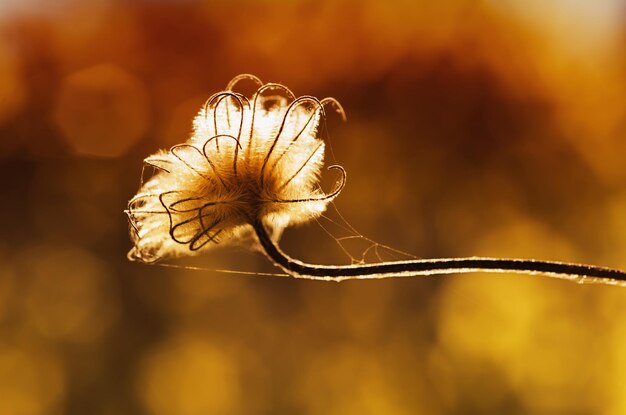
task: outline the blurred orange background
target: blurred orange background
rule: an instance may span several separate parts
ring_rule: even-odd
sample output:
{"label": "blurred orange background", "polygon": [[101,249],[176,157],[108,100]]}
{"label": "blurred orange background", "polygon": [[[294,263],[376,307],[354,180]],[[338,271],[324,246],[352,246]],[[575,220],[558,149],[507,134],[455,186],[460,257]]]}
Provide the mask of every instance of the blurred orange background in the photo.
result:
{"label": "blurred orange background", "polygon": [[[0,0],[0,169],[2,176],[0,261],[0,414],[166,414],[626,414],[626,289],[504,274],[328,283],[151,266],[127,262],[125,255],[130,246],[123,209],[137,189],[143,157],[188,139],[192,118],[206,98],[223,88],[233,76],[245,72],[289,86],[297,95],[335,96],[349,115],[347,124],[328,119],[334,157],[349,171],[348,185],[335,204],[351,225],[373,240],[425,257],[481,255],[559,260],[626,268],[626,4],[621,0],[338,1]],[[345,262],[334,241],[313,225],[288,231],[281,244],[286,251],[305,260]],[[215,252],[200,259],[204,267],[273,271],[268,259],[247,252]]]}

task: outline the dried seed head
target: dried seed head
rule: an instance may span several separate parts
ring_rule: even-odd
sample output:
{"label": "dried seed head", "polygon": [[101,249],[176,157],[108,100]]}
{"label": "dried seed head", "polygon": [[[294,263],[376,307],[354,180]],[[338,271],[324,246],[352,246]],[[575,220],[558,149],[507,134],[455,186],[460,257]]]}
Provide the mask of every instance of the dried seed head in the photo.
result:
{"label": "dried seed head", "polygon": [[[241,75],[230,82],[227,90],[210,97],[195,119],[193,135],[187,142],[173,147],[168,151],[161,151],[145,159],[145,165],[155,168],[155,174],[143,184],[135,197],[129,202],[127,212],[131,226],[131,237],[135,245],[128,254],[130,259],[151,263],[164,258],[186,255],[231,240],[238,240],[252,234],[252,224],[259,219],[278,234],[287,226],[308,221],[323,213],[328,203],[339,194],[345,183],[345,171],[339,166],[329,167],[340,171],[341,179],[332,193],[326,194],[320,189],[319,180],[324,160],[324,142],[318,138],[318,129],[325,116],[324,106],[331,102],[343,114],[341,107],[334,99],[319,100],[308,95],[296,99],[290,90],[279,84],[262,84],[255,76]],[[250,99],[231,90],[242,78],[256,81],[260,86]]]}
{"label": "dried seed head", "polygon": [[[545,275],[584,282],[596,282],[626,286],[626,272],[597,266],[521,259],[467,258],[419,259],[372,264],[330,265],[308,264],[289,257],[273,241],[286,226],[305,222],[320,215],[343,188],[346,178],[344,169],[339,166],[329,166],[340,171],[341,177],[335,190],[325,195],[318,185],[324,154],[324,143],[317,136],[320,122],[324,120],[324,105],[333,103],[343,116],[343,110],[335,100],[328,98],[320,101],[313,97],[305,96],[296,99],[292,92],[280,84],[264,84],[252,75],[240,75],[231,81],[224,92],[218,93],[209,99],[194,121],[194,133],[188,141],[146,158],[144,162],[155,169],[155,174],[142,185],[137,195],[129,202],[127,211],[134,246],[127,256],[134,261],[153,262],[169,257],[187,255],[222,242],[241,241],[253,234],[265,253],[289,275],[305,278],[340,281],[346,279],[383,278],[473,272],[512,272]],[[234,84],[243,79],[255,81],[261,86],[250,99],[233,91]],[[273,239],[267,231],[268,227],[272,229]]]}

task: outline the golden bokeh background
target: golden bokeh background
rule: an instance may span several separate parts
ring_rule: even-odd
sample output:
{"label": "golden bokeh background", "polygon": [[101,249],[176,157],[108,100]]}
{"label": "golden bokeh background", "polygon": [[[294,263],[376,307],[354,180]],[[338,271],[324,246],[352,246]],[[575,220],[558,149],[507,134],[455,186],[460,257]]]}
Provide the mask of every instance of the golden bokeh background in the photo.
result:
{"label": "golden bokeh background", "polygon": [[[58,0],[0,0],[0,171],[2,175],[0,259],[0,415],[65,414],[181,414],[626,414],[626,289],[504,274],[329,283],[142,265],[125,260],[130,245],[123,208],[138,186],[144,156],[188,139],[193,115],[208,96],[224,87],[233,76],[246,72],[290,86],[298,95],[335,96],[347,111],[348,123],[328,119],[334,158],[349,171],[348,185],[335,204],[351,225],[373,240],[425,257],[482,255],[584,262],[626,269],[626,5],[623,0],[335,1]],[[334,241],[313,225],[288,231],[281,243],[286,251],[303,259],[327,262],[346,261]],[[198,260],[204,267],[272,271],[265,257],[239,250],[213,252]]]}

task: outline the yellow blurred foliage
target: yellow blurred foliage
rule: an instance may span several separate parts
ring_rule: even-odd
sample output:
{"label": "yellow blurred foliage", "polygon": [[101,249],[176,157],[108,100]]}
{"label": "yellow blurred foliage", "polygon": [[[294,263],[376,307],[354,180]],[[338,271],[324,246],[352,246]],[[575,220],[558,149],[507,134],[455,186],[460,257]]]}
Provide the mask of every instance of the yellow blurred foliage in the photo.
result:
{"label": "yellow blurred foliage", "polygon": [[117,67],[109,65],[102,65],[87,69],[71,75],[65,79],[60,91],[54,117],[70,147],[78,154],[110,157],[122,155],[146,133],[149,121],[149,112],[147,96],[141,81],[133,77]]}
{"label": "yellow blurred foliage", "polygon": [[[28,321],[41,335],[56,340],[75,342],[94,342],[104,335],[118,314],[116,297],[107,277],[107,267],[89,253],[74,246],[43,246],[23,252],[17,266],[27,275],[28,283],[22,301]],[[71,269],[66,268],[71,263]]]}
{"label": "yellow blurred foliage", "polygon": [[62,412],[62,404],[65,393],[65,382],[63,368],[58,358],[48,352],[39,348],[35,349],[22,345],[9,346],[2,344],[0,348],[0,397],[0,412],[4,414],[21,415],[49,415]]}
{"label": "yellow blurred foliage", "polygon": [[240,402],[245,401],[245,392],[241,390],[238,377],[239,366],[227,353],[201,338],[185,335],[172,339],[148,354],[141,363],[137,383],[137,389],[141,400],[149,411],[154,414],[175,414],[186,415],[208,413],[230,414],[241,412]]}

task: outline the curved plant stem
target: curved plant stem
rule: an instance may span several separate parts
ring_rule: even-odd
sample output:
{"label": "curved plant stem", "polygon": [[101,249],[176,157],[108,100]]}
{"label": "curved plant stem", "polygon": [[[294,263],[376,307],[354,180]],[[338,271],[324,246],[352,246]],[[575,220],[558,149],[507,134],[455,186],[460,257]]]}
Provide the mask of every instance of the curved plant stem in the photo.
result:
{"label": "curved plant stem", "polygon": [[253,225],[259,241],[267,255],[283,270],[294,277],[321,280],[341,281],[347,279],[369,279],[395,277],[401,277],[478,272],[507,272],[527,274],[542,274],[547,276],[575,280],[579,282],[592,282],[626,286],[626,272],[607,268],[587,265],[522,259],[500,259],[475,257],[461,258],[423,259],[417,260],[336,266],[330,265],[308,264],[292,258],[285,254],[272,240],[262,222],[257,220]]}

